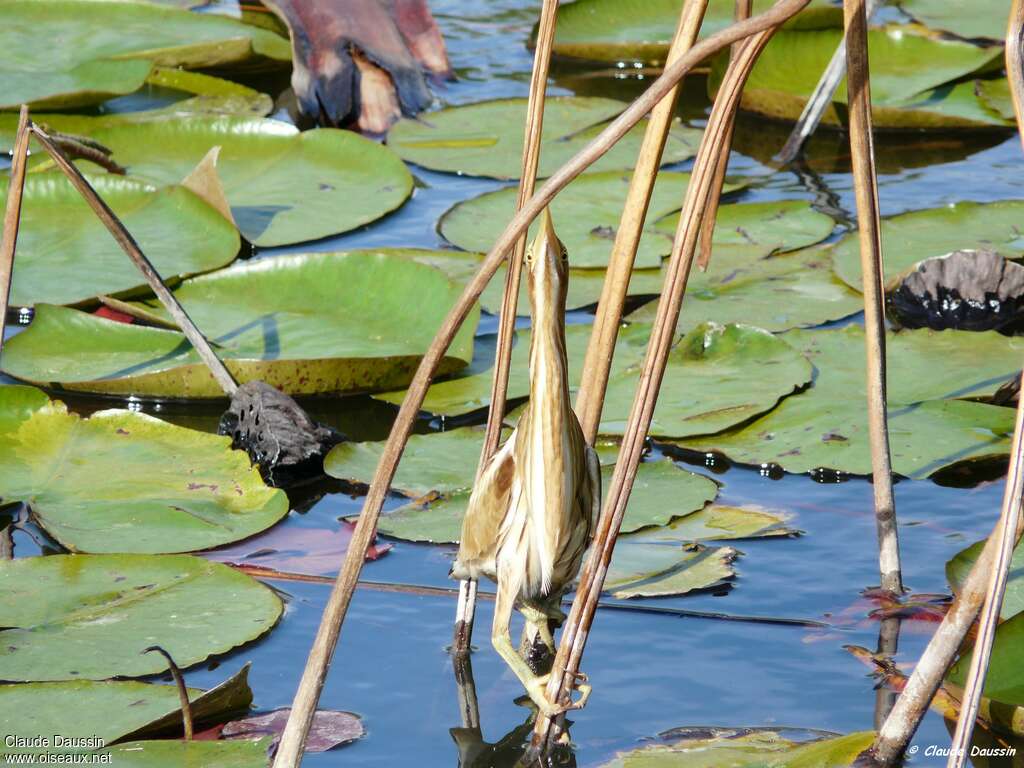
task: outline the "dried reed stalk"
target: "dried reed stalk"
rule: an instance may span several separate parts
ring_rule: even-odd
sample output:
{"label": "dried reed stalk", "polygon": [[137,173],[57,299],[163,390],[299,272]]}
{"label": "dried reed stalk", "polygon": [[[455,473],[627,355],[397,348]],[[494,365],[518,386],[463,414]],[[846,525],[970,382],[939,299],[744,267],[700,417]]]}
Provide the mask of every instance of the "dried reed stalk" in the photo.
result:
{"label": "dried reed stalk", "polygon": [[[730,64],[715,101],[688,186],[643,367],[608,493],[572,609],[563,631],[548,687],[549,700],[562,701],[577,673],[642,453],[644,441],[652,418],[675,330],[707,203],[712,194],[723,142],[729,138],[729,127],[738,105],[741,92],[754,63],[778,26],[804,6],[789,8],[790,13],[776,18],[775,24],[751,37]],[[543,753],[558,738],[564,718],[560,716],[557,728],[549,718],[538,717],[531,747],[535,753]],[[784,3],[777,3],[771,11],[786,7]]]}
{"label": "dried reed stalk", "polygon": [[308,733],[345,616],[363,564],[362,555],[375,533],[381,507],[437,366],[469,312],[511,248],[533,220],[561,190],[607,152],[663,98],[695,65],[735,42],[774,27],[804,7],[810,0],[780,0],[771,9],[748,20],[731,26],[698,43],[684,56],[665,68],[663,73],[647,90],[585,147],[550,177],[508,224],[449,313],[420,363],[397,415],[379,461],[343,564],[324,610],[274,763],[275,768],[293,768],[299,765]]}
{"label": "dried reed stalk", "polygon": [[227,396],[233,396],[239,386],[236,381],[160,276],[127,229],[78,169],[51,140],[48,134],[37,125],[32,125],[32,133],[84,199],[140,272],[210,371]]}
{"label": "dried reed stalk", "polygon": [[[487,462],[498,448],[505,410],[521,278],[527,235],[525,231],[517,241],[508,264],[497,337],[489,414],[477,475],[481,474]],[[521,174],[516,203],[517,213],[534,193],[540,153],[547,82],[555,32],[559,0],[544,0],[540,16],[527,108]],[[468,653],[471,641],[474,622],[476,585],[466,581],[460,584],[460,598],[457,606],[452,651],[458,654]]]}
{"label": "dried reed stalk", "polygon": [[[596,438],[611,364],[629,284],[650,201],[675,109],[679,88],[677,84],[652,110],[632,177],[612,249],[584,363],[575,409],[587,442],[592,445]],[[709,0],[685,0],[674,37],[665,62],[670,65],[690,50],[695,43]]]}
{"label": "dried reed stalk", "polygon": [[864,300],[867,389],[869,434],[872,458],[873,489],[879,552],[881,587],[899,595],[903,590],[887,421],[884,299],[881,237],[873,143],[865,0],[845,0],[844,9],[847,49],[849,132],[853,178],[856,198]]}
{"label": "dried reed stalk", "polygon": [[30,132],[28,106],[22,105],[12,154],[7,201],[4,216],[2,236],[0,243],[0,349],[2,349],[6,319],[20,220]]}

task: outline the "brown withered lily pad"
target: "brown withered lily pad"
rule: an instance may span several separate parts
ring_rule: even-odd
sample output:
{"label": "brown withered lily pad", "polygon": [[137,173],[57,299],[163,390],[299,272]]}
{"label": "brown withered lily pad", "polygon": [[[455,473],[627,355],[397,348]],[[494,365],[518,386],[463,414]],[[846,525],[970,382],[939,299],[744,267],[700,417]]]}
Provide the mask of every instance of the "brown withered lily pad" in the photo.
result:
{"label": "brown withered lily pad", "polygon": [[998,330],[1009,331],[1024,320],[1024,267],[1009,261],[992,250],[958,250],[945,255],[920,261],[903,279],[898,279],[887,294],[887,306],[891,319],[908,328],[955,329],[975,331]]}

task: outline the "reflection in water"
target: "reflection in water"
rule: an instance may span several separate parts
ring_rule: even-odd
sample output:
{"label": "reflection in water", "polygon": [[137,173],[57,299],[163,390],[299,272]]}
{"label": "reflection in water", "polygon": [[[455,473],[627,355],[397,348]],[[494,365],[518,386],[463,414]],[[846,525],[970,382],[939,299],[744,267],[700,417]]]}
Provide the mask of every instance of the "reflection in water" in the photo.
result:
{"label": "reflection in water", "polygon": [[[537,710],[527,695],[516,699],[516,703],[530,708],[531,712],[524,722],[515,727],[496,742],[485,742],[481,728],[478,702],[470,655],[453,655],[453,665],[461,725],[448,730],[458,750],[458,768],[524,768],[544,765],[553,768],[576,768],[575,754],[570,746],[560,746],[542,762],[531,758],[527,751]],[[571,723],[566,721],[566,734]]]}

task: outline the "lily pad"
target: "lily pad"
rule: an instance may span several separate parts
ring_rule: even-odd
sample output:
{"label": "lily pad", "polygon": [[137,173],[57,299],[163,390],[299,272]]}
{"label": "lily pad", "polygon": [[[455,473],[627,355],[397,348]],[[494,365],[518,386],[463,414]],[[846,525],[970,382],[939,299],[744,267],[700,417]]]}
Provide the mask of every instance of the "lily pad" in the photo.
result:
{"label": "lily pad", "polygon": [[[944,121],[941,109],[933,107],[918,117],[912,105],[919,95],[995,66],[1003,54],[1000,46],[981,47],[965,42],[946,38],[914,25],[892,25],[868,31],[868,39],[875,123],[878,128],[978,126],[1006,124],[994,115],[980,123],[969,116],[956,116],[955,109]],[[771,117],[789,120],[797,119],[843,35],[841,24],[833,28],[779,32],[771,40],[752,71],[741,100],[741,108]],[[845,104],[847,88],[844,79],[833,96],[833,104],[823,115],[823,124],[836,126],[845,123],[845,111],[834,106]],[[708,88],[715,91],[724,72],[724,58],[716,58]],[[955,94],[962,98],[972,96],[969,92]]]}
{"label": "lily pad", "polygon": [[[664,62],[678,22],[680,7],[674,0],[577,0],[560,10],[553,51],[558,55],[597,61],[617,62],[635,60],[658,64]],[[733,22],[735,5],[729,0],[710,0],[701,29],[701,35],[706,37],[719,31]],[[815,25],[836,19],[836,10],[820,0],[814,0],[790,25]],[[771,0],[756,0],[753,5],[753,13],[761,13],[772,5]]]}
{"label": "lily pad", "polygon": [[[670,353],[657,404],[648,434],[657,437],[683,437],[691,435],[712,434],[771,410],[781,399],[811,381],[812,368],[803,355],[784,341],[766,331],[748,326],[706,323],[698,326],[679,341]],[[621,363],[614,366],[609,379],[599,432],[608,435],[623,435],[633,403],[641,366]]]}
{"label": "lily pad", "polygon": [[[237,83],[198,72],[158,67],[151,72],[146,81],[148,85],[178,90],[194,95],[158,109],[148,111],[149,116],[155,113],[183,116],[208,114],[267,116],[273,109],[273,99],[267,94]],[[104,109],[117,111],[108,103]],[[143,116],[136,113],[136,117]]]}
{"label": "lily pad", "polygon": [[[937,332],[919,330],[890,334],[887,340],[889,388],[889,426],[894,472],[917,479],[963,461],[1006,455],[1013,426],[1013,411],[976,402],[945,399],[989,394],[1016,369],[1022,342],[993,333]],[[866,416],[863,330],[855,325],[827,331],[790,331],[782,337],[808,357],[818,370],[812,388],[784,400],[774,411],[740,428],[710,437],[680,441],[687,449],[720,453],[744,464],[778,463],[785,471],[800,473],[824,467],[862,476],[871,472]]]}
{"label": "lily pad", "polygon": [[701,545],[678,545],[667,543],[624,539],[616,546],[604,585],[604,591],[616,598],[679,596],[695,591],[719,588],[736,576],[732,564],[740,553],[731,547],[708,547]]}
{"label": "lily pad", "polygon": [[[494,100],[447,108],[395,123],[388,135],[388,145],[405,160],[433,170],[508,180],[518,179],[521,173],[521,156],[527,99],[518,98]],[[602,131],[606,123],[623,111],[627,105],[616,100],[594,97],[551,97],[546,101],[538,177],[543,178],[552,174]],[[646,124],[643,120],[593,166],[595,171],[632,168],[636,161]],[[677,124],[669,132],[662,163],[680,162],[696,154],[701,134],[699,130]]]}
{"label": "lily pad", "polygon": [[[38,523],[63,546],[76,552],[183,552],[224,544],[256,534],[277,522],[289,512],[285,493],[267,487],[244,453],[230,449],[230,439],[175,426],[141,413],[117,410],[101,411],[85,419],[68,412],[63,402],[49,401],[20,420],[6,417],[0,430],[0,494],[6,501],[25,500]],[[20,387],[1,387],[0,408],[7,410],[10,397],[15,411],[19,410]]]}
{"label": "lily pad", "polygon": [[[984,688],[984,695],[994,702],[1013,707],[1024,707],[1024,668],[1020,663],[1021,654],[1024,650],[1024,615],[1018,615],[1000,624],[996,630]],[[947,676],[950,681],[962,688],[965,684],[973,653],[965,653],[950,669]],[[999,708],[990,708],[990,714],[999,715]]]}
{"label": "lily pad", "polygon": [[[568,252],[570,266],[576,268],[603,268],[607,266],[632,174],[619,171],[583,173],[553,201],[550,207],[555,227]],[[517,190],[506,187],[457,204],[442,216],[438,229],[448,241],[465,250],[485,252],[489,250],[514,212]],[[689,173],[663,172],[658,175],[647,218],[653,221],[681,207],[690,177]],[[656,268],[671,249],[671,236],[649,225],[640,244],[635,263],[637,269]],[[535,235],[538,224],[534,222],[530,230],[530,239]],[[727,191],[737,189],[739,185],[727,185]]]}
{"label": "lily pad", "polygon": [[[1024,236],[1019,223],[1024,213],[1024,201],[1009,200],[987,203],[962,202],[941,207],[914,211],[883,219],[881,228],[886,282],[893,280],[923,259],[948,253],[952,250],[992,250],[1008,258],[1016,258],[1024,253]],[[852,232],[837,243],[833,251],[833,261],[836,274],[853,289],[860,291],[862,287],[858,236]]]}
{"label": "lily pad", "polygon": [[870,747],[875,737],[874,732],[867,731],[803,742],[792,741],[783,734],[767,729],[717,729],[699,728],[694,735],[681,738],[666,738],[621,754],[604,768],[716,768],[727,765],[733,768],[836,768],[852,765],[860,754]]}
{"label": "lily pad", "polygon": [[1007,21],[1007,5],[1001,0],[973,0],[969,3],[951,2],[944,0],[900,0],[898,4],[903,11],[924,25],[965,38],[982,38],[1001,41],[1005,37]]}
{"label": "lily pad", "polygon": [[265,739],[257,741],[238,740],[192,741],[149,741],[129,742],[103,750],[96,754],[111,757],[111,764],[123,768],[176,768],[180,766],[191,768],[267,768],[270,759],[267,752],[270,742]]}
{"label": "lily pad", "polygon": [[[114,159],[134,176],[159,184],[175,184],[187,175],[214,146],[221,146],[217,169],[236,224],[244,237],[255,245],[267,247],[318,239],[360,227],[401,206],[412,192],[412,176],[399,158],[387,148],[350,131],[323,128],[302,132],[288,123],[255,117],[216,115],[180,117],[169,111],[149,115],[96,117],[37,115],[33,118],[59,131],[93,138],[112,150]],[[0,118],[0,134],[9,148],[16,125],[15,115]]]}
{"label": "lily pad", "polygon": [[[1007,620],[1020,613],[1024,613],[1024,546],[1018,546],[1014,552],[1001,610],[1001,619]],[[986,542],[980,541],[963,550],[946,563],[946,576],[954,592],[959,593],[962,585]],[[991,513],[997,514],[994,508]]]}
{"label": "lily pad", "polygon": [[975,90],[979,100],[985,107],[998,113],[1000,117],[1009,122],[1015,120],[1015,114],[1008,80],[1003,78],[974,81]]}
{"label": "lily pad", "polygon": [[[703,508],[673,520],[656,528],[646,528],[635,534],[635,538],[650,542],[687,542],[729,540],[771,537],[788,537],[798,535],[799,531],[787,525],[791,518],[789,514],[768,510],[755,506],[736,507],[712,503]],[[630,514],[627,509],[627,521]]]}
{"label": "lily pad", "polygon": [[[30,173],[26,179],[22,217],[10,302],[16,306],[30,306],[35,303],[72,304],[103,294],[119,293],[145,284],[142,275],[62,173]],[[103,174],[89,180],[122,221],[165,280],[226,266],[236,258],[240,243],[236,229],[211,206],[184,186],[155,187],[133,179]],[[7,196],[7,178],[0,179],[0,196]],[[55,279],[55,275],[74,275],[74,279]]]}
{"label": "lily pad", "polygon": [[[388,389],[406,385],[461,288],[439,271],[407,259],[376,253],[355,252],[302,254],[262,259],[185,281],[175,293],[195,322],[218,347],[218,353],[241,382],[259,379],[291,395]],[[180,332],[125,324],[57,306],[39,305],[32,326],[6,343],[1,363],[8,374],[34,382],[58,382],[67,389],[155,397],[219,397],[223,393]],[[456,371],[471,359],[476,315],[468,319],[442,364],[441,373]],[[157,315],[164,311],[153,301],[139,305]]]}
{"label": "lily pad", "polygon": [[[707,272],[691,271],[677,326],[681,333],[709,320],[721,323],[747,323],[774,332],[819,325],[857,313],[863,308],[863,299],[834,275],[829,249],[814,247],[791,253],[785,253],[762,258],[716,249]],[[645,304],[627,316],[630,321],[654,322],[661,300]]]}
{"label": "lily pad", "polygon": [[[120,739],[139,737],[144,733],[148,734],[180,732],[182,725],[179,694],[176,685],[151,684],[132,681],[106,681],[74,680],[70,681],[28,683],[0,685],[0,725],[10,737],[31,739],[41,734],[80,738],[98,737],[103,742],[94,746],[109,745]],[[224,722],[228,717],[247,711],[252,700],[252,693],[246,681],[248,664],[235,676],[211,691],[188,689],[192,713],[195,723]],[[0,752],[44,752],[45,748],[4,748],[12,745],[0,743]],[[79,751],[72,747],[65,751]]]}
{"label": "lily pad", "polygon": [[5,23],[0,30],[0,66],[5,86],[0,108],[11,108],[27,102],[36,108],[67,108],[99,103],[112,96],[132,93],[142,86],[154,63],[170,67],[197,68],[221,67],[261,57],[282,62],[290,61],[289,41],[277,35],[222,16],[192,13],[149,3],[119,2],[115,0],[2,0],[0,11]]}
{"label": "lily pad", "polygon": [[19,681],[79,680],[147,676],[165,671],[168,663],[158,654],[142,654],[145,648],[158,643],[184,668],[261,636],[272,627],[282,613],[282,601],[267,587],[227,566],[186,555],[63,555],[0,561],[0,641],[0,680]]}

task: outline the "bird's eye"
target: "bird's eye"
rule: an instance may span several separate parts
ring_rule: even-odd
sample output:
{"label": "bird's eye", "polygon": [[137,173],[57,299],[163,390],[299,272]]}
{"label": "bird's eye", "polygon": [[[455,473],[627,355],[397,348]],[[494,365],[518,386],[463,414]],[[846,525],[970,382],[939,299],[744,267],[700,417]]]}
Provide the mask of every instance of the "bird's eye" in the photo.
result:
{"label": "bird's eye", "polygon": [[530,249],[526,250],[524,258],[525,258],[525,262],[528,264],[532,263],[533,259],[532,251],[531,253]]}
{"label": "bird's eye", "polygon": [[563,261],[567,261],[568,256],[567,251],[567,249],[563,246],[561,249],[561,257]]}

